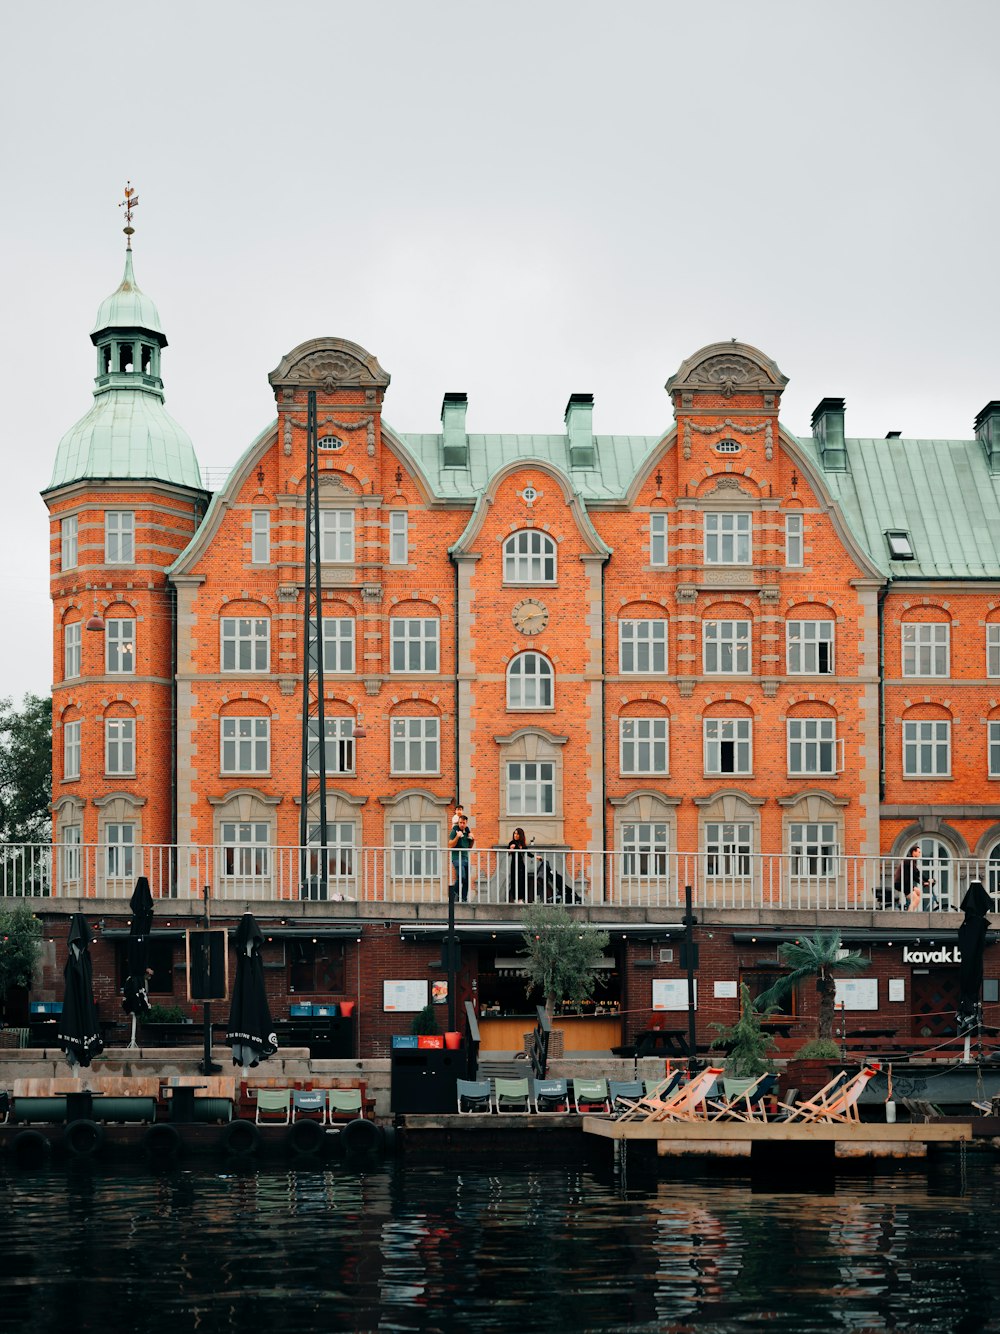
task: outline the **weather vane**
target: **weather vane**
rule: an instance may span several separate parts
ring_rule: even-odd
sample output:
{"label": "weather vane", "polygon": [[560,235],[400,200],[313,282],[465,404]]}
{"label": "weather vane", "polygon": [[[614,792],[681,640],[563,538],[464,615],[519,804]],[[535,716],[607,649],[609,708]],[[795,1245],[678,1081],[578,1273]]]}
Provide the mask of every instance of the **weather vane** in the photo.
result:
{"label": "weather vane", "polygon": [[118,206],[125,209],[126,226],[123,230],[128,239],[128,246],[131,247],[131,237],[135,230],[132,225],[132,213],[139,203],[138,195],[128,180],[125,189],[125,198]]}

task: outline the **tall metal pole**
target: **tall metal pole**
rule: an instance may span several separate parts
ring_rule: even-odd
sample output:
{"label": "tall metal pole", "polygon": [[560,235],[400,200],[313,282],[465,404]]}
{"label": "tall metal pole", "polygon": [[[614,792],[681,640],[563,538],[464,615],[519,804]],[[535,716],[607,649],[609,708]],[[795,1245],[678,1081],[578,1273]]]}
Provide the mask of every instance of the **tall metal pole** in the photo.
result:
{"label": "tall metal pole", "polygon": [[456,1029],[456,996],[458,971],[457,942],[455,931],[455,902],[458,892],[458,882],[453,886],[449,884],[448,897],[448,930],[445,949],[446,953],[445,957],[447,973],[448,997],[448,1029],[453,1033]]}
{"label": "tall metal pole", "polygon": [[695,972],[697,961],[693,930],[696,920],[692,910],[692,887],[688,884],[685,888],[685,914],[683,919],[685,928],[685,944],[688,1002],[688,1022],[689,1068],[694,1069],[697,1063]]}
{"label": "tall metal pole", "polygon": [[[221,1072],[222,1066],[212,1062],[212,1019],[211,1002],[203,1001],[203,1037],[204,1043],[203,1060],[199,1068],[202,1074],[207,1075]],[[203,929],[200,947],[202,954],[202,976],[208,983],[211,979],[211,950],[209,933],[211,924],[209,897],[211,889],[206,885],[203,890],[204,907],[203,912]]]}
{"label": "tall metal pole", "polygon": [[322,615],[322,565],[319,496],[318,439],[316,392],[310,389],[307,396],[307,471],[304,532],[305,540],[305,569],[303,607],[302,730],[300,831],[303,865],[302,883],[308,883],[310,751],[314,727],[318,766],[319,871],[318,878],[318,897],[326,900],[328,879],[328,833],[326,780],[324,650]]}

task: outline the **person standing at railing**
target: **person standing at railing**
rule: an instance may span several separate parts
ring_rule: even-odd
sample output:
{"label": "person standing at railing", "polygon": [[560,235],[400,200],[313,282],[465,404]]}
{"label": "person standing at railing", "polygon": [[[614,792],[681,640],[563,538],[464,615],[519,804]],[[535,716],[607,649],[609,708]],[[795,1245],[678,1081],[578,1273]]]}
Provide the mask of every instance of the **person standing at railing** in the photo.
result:
{"label": "person standing at railing", "polygon": [[452,892],[463,902],[467,902],[469,893],[470,865],[469,851],[475,843],[475,838],[469,829],[468,820],[464,814],[460,814],[457,825],[453,828],[449,842],[453,872]]}
{"label": "person standing at railing", "polygon": [[895,898],[910,912],[922,911],[924,887],[929,891],[930,902],[928,906],[934,910],[939,906],[933,891],[935,880],[929,873],[925,873],[921,865],[921,851],[918,843],[909,849],[907,856],[897,869],[895,879]]}
{"label": "person standing at railing", "polygon": [[527,885],[528,869],[526,865],[526,858],[534,859],[534,854],[527,846],[525,833],[522,828],[516,827],[508,844],[509,854],[508,881],[508,900],[525,903],[528,898]]}

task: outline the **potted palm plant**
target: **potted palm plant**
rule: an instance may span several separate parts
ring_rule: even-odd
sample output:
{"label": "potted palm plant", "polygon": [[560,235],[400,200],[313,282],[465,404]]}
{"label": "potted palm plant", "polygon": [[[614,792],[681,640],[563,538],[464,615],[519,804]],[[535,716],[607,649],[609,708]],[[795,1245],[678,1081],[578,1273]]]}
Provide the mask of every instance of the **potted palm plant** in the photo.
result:
{"label": "potted palm plant", "polygon": [[840,931],[821,932],[779,946],[778,955],[790,971],[757,999],[758,1009],[779,1002],[802,980],[813,976],[819,997],[818,1038],[805,1044],[787,1065],[787,1082],[806,1097],[817,1091],[829,1080],[829,1063],[841,1061],[840,1049],[833,1040],[833,1026],[836,1002],[836,975],[860,972],[869,965],[870,959],[858,952],[843,949]]}
{"label": "potted palm plant", "polygon": [[760,1075],[771,1072],[773,1068],[771,1057],[776,1045],[774,1037],[763,1026],[763,1021],[779,1007],[770,1004],[762,1008],[755,1007],[749,988],[742,982],[739,991],[740,1013],[736,1022],[730,1025],[713,1022],[710,1026],[716,1034],[710,1047],[725,1051],[724,1069],[726,1093],[738,1095],[746,1091]]}

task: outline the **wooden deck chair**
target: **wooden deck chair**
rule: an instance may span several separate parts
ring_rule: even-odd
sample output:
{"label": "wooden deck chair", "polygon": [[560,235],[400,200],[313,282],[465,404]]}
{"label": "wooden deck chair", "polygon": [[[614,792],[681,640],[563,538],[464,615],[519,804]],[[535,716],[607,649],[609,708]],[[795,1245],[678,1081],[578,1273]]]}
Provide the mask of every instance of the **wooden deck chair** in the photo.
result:
{"label": "wooden deck chair", "polygon": [[606,1113],[610,1111],[608,1084],[606,1078],[602,1077],[593,1079],[573,1079],[575,1111],[580,1114]]}
{"label": "wooden deck chair", "polygon": [[663,1106],[649,1113],[646,1119],[654,1121],[675,1120],[696,1120],[703,1110],[705,1101],[715,1083],[723,1074],[723,1067],[708,1067],[696,1074],[671,1097],[663,1101]]}
{"label": "wooden deck chair", "polygon": [[496,1078],[494,1082],[494,1106],[497,1114],[514,1113],[531,1113],[531,1100],[529,1080],[525,1077],[518,1079]]}
{"label": "wooden deck chair", "polygon": [[625,1109],[626,1102],[633,1103],[642,1098],[646,1092],[642,1080],[622,1080],[608,1079],[608,1095],[611,1112],[613,1116],[618,1112]]}
{"label": "wooden deck chair", "polygon": [[532,1089],[535,1111],[539,1113],[566,1112],[570,1111],[570,1098],[567,1079],[562,1078],[540,1080],[536,1079],[532,1080]]}
{"label": "wooden deck chair", "polygon": [[489,1079],[478,1081],[456,1079],[457,1109],[459,1114],[492,1114],[492,1091]]}
{"label": "wooden deck chair", "polygon": [[[777,1074],[765,1073],[756,1078],[752,1083],[740,1092],[732,1093],[725,1092],[722,1098],[708,1100],[708,1114],[710,1120],[758,1121],[766,1118],[763,1102],[764,1098],[772,1093],[777,1084]],[[725,1079],[722,1086],[725,1090]]]}
{"label": "wooden deck chair", "polygon": [[810,1098],[799,1101],[794,1100],[794,1091],[789,1091],[789,1099],[785,1101],[779,1101],[779,1120],[802,1119],[805,1113],[829,1100],[846,1082],[848,1078],[846,1071],[842,1070]]}
{"label": "wooden deck chair", "polygon": [[832,1094],[823,1104],[809,1109],[799,1119],[814,1122],[831,1122],[849,1124],[857,1124],[859,1120],[857,1104],[861,1094],[870,1080],[881,1070],[877,1065],[864,1068],[851,1078]]}
{"label": "wooden deck chair", "polygon": [[330,1124],[342,1123],[364,1117],[361,1088],[332,1088],[327,1091],[328,1117]]}
{"label": "wooden deck chair", "polygon": [[676,1092],[683,1084],[685,1071],[679,1069],[673,1071],[661,1081],[646,1082],[645,1091],[641,1097],[634,1101],[626,1097],[620,1098],[612,1112],[612,1116],[623,1121],[643,1118],[649,1111],[661,1108]]}
{"label": "wooden deck chair", "polygon": [[275,1089],[261,1087],[257,1088],[255,1124],[289,1124],[292,1093],[290,1088]]}
{"label": "wooden deck chair", "polygon": [[327,1091],[323,1089],[309,1090],[294,1089],[292,1095],[292,1121],[305,1120],[315,1120],[322,1124],[326,1124]]}

